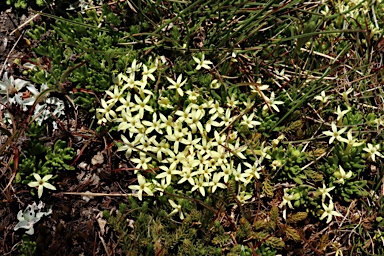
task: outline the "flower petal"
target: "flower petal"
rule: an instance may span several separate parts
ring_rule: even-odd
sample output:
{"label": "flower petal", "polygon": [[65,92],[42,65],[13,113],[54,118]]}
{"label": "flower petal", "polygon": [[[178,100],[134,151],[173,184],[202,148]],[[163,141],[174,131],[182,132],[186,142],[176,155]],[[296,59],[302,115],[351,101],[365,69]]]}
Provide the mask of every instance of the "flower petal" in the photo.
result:
{"label": "flower petal", "polygon": [[38,181],[42,180],[41,179],[40,175],[36,173],[33,173],[34,178]]}
{"label": "flower petal", "polygon": [[38,198],[42,198],[41,197],[43,193],[43,188],[44,188],[41,184],[38,188]]}
{"label": "flower petal", "polygon": [[48,183],[44,183],[43,186],[47,188],[52,190],[56,190],[56,188],[52,185]]}
{"label": "flower petal", "polygon": [[47,181],[51,178],[52,178],[53,175],[45,175],[42,179],[43,181]]}
{"label": "flower petal", "polygon": [[32,187],[36,187],[40,185],[39,182],[30,182],[29,181],[28,186]]}

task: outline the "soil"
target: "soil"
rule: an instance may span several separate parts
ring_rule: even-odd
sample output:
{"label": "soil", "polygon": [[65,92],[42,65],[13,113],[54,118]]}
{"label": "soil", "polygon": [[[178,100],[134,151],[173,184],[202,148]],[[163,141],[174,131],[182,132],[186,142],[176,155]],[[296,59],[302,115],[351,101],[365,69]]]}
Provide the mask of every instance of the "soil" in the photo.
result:
{"label": "soil", "polygon": [[[20,31],[15,31],[19,25],[23,23],[27,19],[28,12],[24,13],[13,12],[11,8],[3,10],[1,9],[8,6],[0,7],[1,12],[0,15],[0,65],[1,63],[0,69],[4,72],[8,71],[14,60],[23,56],[24,44],[27,42],[23,40],[19,40],[19,44],[14,47],[14,46],[20,35]],[[8,60],[6,61],[8,54],[9,56]]]}

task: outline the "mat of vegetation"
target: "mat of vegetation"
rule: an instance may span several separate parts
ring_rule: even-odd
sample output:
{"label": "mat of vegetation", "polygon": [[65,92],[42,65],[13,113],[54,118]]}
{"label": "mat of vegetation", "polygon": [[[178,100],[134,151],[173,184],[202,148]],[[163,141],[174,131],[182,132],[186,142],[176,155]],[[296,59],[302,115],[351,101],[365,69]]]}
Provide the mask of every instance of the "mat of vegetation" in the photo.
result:
{"label": "mat of vegetation", "polygon": [[0,9],[0,144],[0,244],[0,255],[313,255],[384,255],[383,160],[383,88],[384,2],[368,0],[329,1],[271,0],[267,1],[209,0],[182,1],[136,0],[8,0]]}

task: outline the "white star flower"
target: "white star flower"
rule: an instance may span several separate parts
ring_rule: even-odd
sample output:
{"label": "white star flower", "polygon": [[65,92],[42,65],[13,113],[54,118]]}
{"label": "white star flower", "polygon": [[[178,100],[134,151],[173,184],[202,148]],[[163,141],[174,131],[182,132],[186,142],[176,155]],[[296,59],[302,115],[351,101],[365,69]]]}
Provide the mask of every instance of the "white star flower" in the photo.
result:
{"label": "white star flower", "polygon": [[291,194],[288,194],[287,190],[289,189],[285,187],[284,192],[283,200],[279,207],[281,207],[287,204],[288,204],[289,208],[293,209],[293,206],[291,201],[294,200],[298,200],[300,197],[300,195],[296,193],[292,192]]}
{"label": "white star flower", "polygon": [[337,111],[333,113],[337,114],[337,121],[343,120],[342,119],[346,113],[347,114],[350,110],[350,109],[345,110],[341,111],[341,109],[339,105],[337,108]]}
{"label": "white star flower", "polygon": [[366,145],[368,146],[363,149],[363,150],[367,152],[368,154],[368,158],[371,158],[375,163],[375,156],[381,157],[382,158],[384,157],[378,150],[380,149],[380,145],[378,144],[379,145],[374,145],[370,143],[369,143]]}
{"label": "white star flower", "polygon": [[352,174],[353,174],[352,171],[350,171],[347,173],[346,174],[344,170],[339,164],[339,171],[335,172],[334,175],[338,180],[334,182],[337,183],[344,184],[347,179],[351,178]]}
{"label": "white star flower", "polygon": [[194,178],[194,182],[195,184],[192,188],[191,190],[192,192],[198,189],[202,196],[204,197],[205,195],[205,191],[204,187],[210,186],[209,185],[209,183],[204,181],[204,176],[202,175],[200,175],[199,178]]}
{"label": "white star flower", "polygon": [[156,176],[157,179],[161,179],[165,178],[166,179],[166,183],[169,184],[171,183],[172,176],[177,175],[175,174],[180,175],[182,172],[175,169],[176,166],[172,165],[170,167],[162,166],[159,167],[160,169],[164,171]]}
{"label": "white star flower", "polygon": [[181,73],[178,77],[176,82],[170,78],[168,77],[166,77],[167,79],[172,85],[167,88],[170,89],[175,89],[180,96],[183,96],[184,94],[183,90],[181,88],[187,81],[187,79],[186,78],[183,82],[182,79],[182,75]]}
{"label": "white star flower", "polygon": [[331,137],[329,141],[329,145],[330,144],[336,139],[339,141],[343,141],[342,140],[341,134],[345,132],[347,128],[348,127],[345,127],[339,130],[337,130],[336,124],[333,122],[332,121],[331,128],[332,126],[332,131],[324,131],[323,134],[324,134]]}
{"label": "white star flower", "polygon": [[152,73],[155,71],[156,71],[156,67],[150,68],[149,71],[147,67],[144,63],[143,66],[142,79],[144,84],[147,84],[147,79],[149,78],[153,81],[155,81],[155,78]]}
{"label": "white star flower", "polygon": [[254,120],[253,121],[254,115],[254,113],[250,114],[248,117],[245,115],[243,115],[242,118],[243,119],[240,124],[240,125],[244,126],[248,126],[247,127],[252,129],[254,126],[262,124],[261,123],[261,122]]}
{"label": "white star flower", "polygon": [[331,96],[327,96],[325,95],[325,91],[322,91],[320,95],[314,97],[314,99],[318,100],[324,104],[330,99],[333,97]]}
{"label": "white star flower", "polygon": [[223,176],[225,174],[221,173],[214,173],[213,178],[212,176],[212,180],[213,181],[209,182],[209,187],[210,185],[212,189],[212,193],[214,193],[218,186],[219,187],[223,189],[227,188],[226,187],[226,185],[220,182],[220,180]]}
{"label": "white star flower", "polygon": [[138,194],[137,192],[138,198],[141,202],[142,201],[142,197],[143,191],[149,195],[149,196],[153,196],[153,193],[150,187],[153,184],[149,182],[146,182],[145,177],[139,174],[138,177],[138,181],[139,185],[131,185],[127,187],[133,190],[138,190]]}
{"label": "white star flower", "polygon": [[135,58],[132,63],[130,68],[127,69],[126,73],[134,73],[138,71],[140,71],[140,69],[142,65],[142,63],[137,64],[136,65],[137,61]]}
{"label": "white star flower", "polygon": [[130,110],[133,112],[138,111],[139,114],[139,118],[142,119],[144,115],[144,111],[153,112],[154,112],[153,108],[148,104],[151,97],[151,95],[146,96],[145,99],[142,100],[139,96],[135,94],[134,97],[135,100],[137,104]]}
{"label": "white star flower", "polygon": [[323,181],[323,188],[319,188],[317,193],[315,194],[323,196],[322,197],[322,202],[324,202],[327,195],[332,201],[332,198],[330,194],[328,193],[331,191],[336,187],[334,186],[329,188],[328,189],[325,185]]}
{"label": "white star flower", "polygon": [[332,201],[333,200],[330,200],[329,205],[330,206],[326,206],[323,202],[322,205],[324,209],[324,212],[320,218],[320,220],[323,220],[326,216],[327,218],[327,222],[325,223],[329,223],[332,219],[333,216],[342,217],[343,217],[339,212],[335,211],[334,210],[334,205]]}
{"label": "white star flower", "polygon": [[241,191],[237,197],[237,198],[239,201],[239,202],[243,204],[248,200],[252,198],[252,195],[250,194],[246,194],[246,191]]}
{"label": "white star flower", "polygon": [[53,175],[45,175],[42,179],[41,176],[38,174],[34,173],[33,175],[36,180],[35,182],[30,182],[29,181],[28,186],[33,187],[38,187],[38,196],[39,198],[42,196],[44,187],[48,189],[55,190],[57,189],[54,186],[47,182],[48,180],[52,178]]}
{"label": "white star flower", "polygon": [[173,216],[175,214],[179,213],[179,216],[182,221],[184,218],[184,214],[183,214],[181,205],[175,203],[173,200],[170,199],[168,200],[174,210],[167,216]]}
{"label": "white star flower", "polygon": [[277,105],[285,104],[284,103],[283,101],[277,101],[275,100],[275,96],[274,92],[271,92],[271,94],[270,98],[269,98],[265,96],[265,100],[266,100],[268,104],[269,105],[265,104],[262,109],[264,112],[268,110],[269,109],[268,105],[272,108],[277,112],[280,112],[279,107],[278,109]]}
{"label": "white star flower", "polygon": [[212,68],[208,65],[210,65],[214,64],[210,61],[205,60],[205,56],[206,55],[202,54],[201,60],[196,57],[193,56],[194,61],[198,64],[195,69],[198,70],[202,69],[200,68],[210,69]]}

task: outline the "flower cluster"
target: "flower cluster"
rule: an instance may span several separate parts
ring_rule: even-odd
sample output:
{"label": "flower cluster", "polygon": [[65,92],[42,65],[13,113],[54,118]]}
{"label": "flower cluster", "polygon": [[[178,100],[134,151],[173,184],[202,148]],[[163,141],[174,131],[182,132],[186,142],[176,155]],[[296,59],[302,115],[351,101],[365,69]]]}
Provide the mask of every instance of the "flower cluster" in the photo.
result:
{"label": "flower cluster", "polygon": [[[120,73],[114,80],[115,84],[106,92],[107,98],[101,100],[101,108],[96,109],[96,115],[99,124],[107,123],[116,123],[117,129],[121,134],[121,142],[117,151],[124,151],[127,158],[137,170],[139,185],[131,185],[130,188],[137,191],[140,201],[144,192],[148,195],[158,192],[162,193],[170,184],[182,184],[204,196],[207,192],[214,193],[219,189],[225,189],[228,181],[233,178],[240,183],[243,189],[238,192],[238,200],[243,203],[252,197],[244,189],[250,183],[260,178],[264,156],[250,163],[247,151],[248,146],[243,142],[236,129],[226,130],[230,126],[244,130],[252,131],[263,122],[249,109],[255,102],[249,101],[244,105],[240,105],[236,95],[227,98],[227,102],[222,102],[202,95],[203,90],[191,84],[188,78],[180,74],[174,77],[165,77],[168,84],[159,88],[158,94],[154,93],[155,76],[159,66],[155,62],[148,66],[135,60],[127,71],[128,75]],[[201,59],[194,57],[194,61],[198,64],[195,70],[210,69],[211,62],[202,55]],[[275,111],[279,111],[277,105],[284,103],[276,100],[273,92],[267,102]],[[144,171],[150,169],[156,173],[152,178],[147,175],[148,181],[144,176]],[[210,88],[220,88],[216,79],[215,85]]]}
{"label": "flower cluster", "polygon": [[[354,130],[350,129],[347,134],[347,138],[343,138],[341,135],[347,130],[347,127],[342,128],[338,130],[338,129],[334,121],[331,125],[332,129],[332,131],[324,131],[323,134],[329,136],[330,136],[329,144],[333,143],[335,140],[342,142],[346,144],[346,149],[345,153],[348,154],[350,150],[351,147],[358,147],[366,143],[362,141],[358,142],[356,138],[354,138],[352,134]],[[367,146],[363,149],[367,154],[367,158],[369,158],[373,161],[375,162],[376,156],[379,157],[384,158],[384,156],[379,152],[380,148],[380,144],[374,145],[370,143],[367,143]]]}
{"label": "flower cluster", "polygon": [[[341,105],[337,105],[336,111],[334,112],[336,121],[331,123],[331,129],[321,133],[329,137],[329,144],[333,144],[337,152],[333,152],[338,156],[332,166],[338,165],[338,168],[330,168],[337,170],[331,171],[330,182],[333,182],[328,189],[323,182],[323,188],[319,188],[315,193],[316,196],[321,196],[321,201],[323,209],[323,213],[320,217],[321,220],[327,218],[327,224],[331,221],[334,216],[343,216],[334,209],[333,199],[330,192],[336,188],[340,191],[350,191],[346,193],[352,193],[352,190],[361,190],[360,184],[364,184],[365,181],[356,181],[355,177],[358,177],[358,173],[351,169],[354,165],[357,172],[359,168],[364,167],[363,162],[367,160],[376,162],[378,158],[384,158],[384,155],[380,153],[381,145],[369,143],[364,140],[358,140],[359,130],[355,125],[347,126],[350,121],[353,124],[359,117],[354,112],[353,106],[350,102],[351,98],[349,96],[355,89],[351,88],[342,93],[339,93],[346,107],[343,111]],[[323,90],[320,95],[313,97],[320,102],[320,107],[327,103],[333,104],[329,101],[333,96],[331,95],[327,96]],[[371,120],[373,125],[380,125],[379,119],[374,119],[376,115],[372,115],[373,119]],[[328,207],[324,202],[327,196],[329,199]],[[356,115],[357,119],[354,119]]]}

